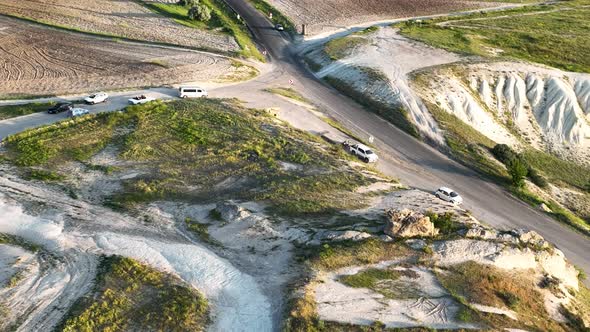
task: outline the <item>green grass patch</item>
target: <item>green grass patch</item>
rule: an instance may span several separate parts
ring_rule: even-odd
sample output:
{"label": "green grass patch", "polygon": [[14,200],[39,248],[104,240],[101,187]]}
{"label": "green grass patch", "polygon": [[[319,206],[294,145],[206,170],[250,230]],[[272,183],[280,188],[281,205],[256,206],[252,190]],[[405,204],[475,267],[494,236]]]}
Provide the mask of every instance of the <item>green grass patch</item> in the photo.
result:
{"label": "green grass patch", "polygon": [[55,104],[53,101],[48,103],[35,103],[19,105],[10,105],[0,106],[0,120],[3,120],[16,117],[27,115],[40,112],[44,112],[48,110],[48,108]]}
{"label": "green grass patch", "polygon": [[204,22],[196,20],[191,20],[188,15],[189,7],[180,5],[175,3],[171,4],[166,3],[152,2],[141,1],[141,4],[156,13],[170,18],[177,23],[191,28],[204,29],[210,30],[215,29],[222,28],[223,26],[219,19],[214,16],[207,22]]}
{"label": "green grass patch", "polygon": [[6,283],[6,287],[9,288],[13,288],[15,287],[24,279],[25,275],[24,271],[21,270],[14,273]]}
{"label": "green grass patch", "polygon": [[206,299],[190,286],[182,284],[178,279],[141,264],[132,259],[116,256],[102,257],[98,270],[96,284],[93,291],[77,301],[71,308],[58,328],[64,332],[73,331],[121,331],[126,330],[191,331],[203,331],[210,321],[208,304]]}
{"label": "green grass patch", "polygon": [[142,4],[151,10],[159,14],[170,18],[178,23],[191,28],[201,29],[216,30],[229,34],[234,37],[241,49],[240,55],[247,58],[252,57],[264,62],[265,58],[258,50],[245,24],[237,19],[237,16],[227,4],[221,0],[201,0],[202,3],[211,9],[212,17],[208,22],[203,22],[196,20],[191,20],[188,16],[189,7],[174,4],[170,4],[147,2],[141,1]]}
{"label": "green grass patch", "polygon": [[29,242],[20,237],[8,234],[2,233],[0,233],[0,244],[3,244],[17,246],[21,247],[29,251],[34,252],[38,252],[41,248],[41,247],[35,244]]}
{"label": "green grass patch", "polygon": [[[443,18],[425,21],[421,24],[414,22],[407,22],[398,25],[403,35],[423,42],[455,52],[491,56],[491,49],[500,49],[503,56],[541,63],[568,71],[590,72],[590,43],[586,42],[590,39],[589,4],[588,0],[561,1],[550,5],[532,6],[496,12],[473,14],[459,18]],[[442,22],[446,22],[451,26],[438,26]]]}
{"label": "green grass patch", "polygon": [[265,57],[258,50],[246,25],[242,21],[238,20],[236,15],[228,5],[223,0],[202,0],[202,2],[210,8],[213,14],[224,28],[232,34],[241,49],[241,55],[247,58],[252,57],[262,62],[266,61]]}
{"label": "green grass patch", "polygon": [[353,52],[355,48],[366,44],[370,41],[365,38],[353,35],[344,37],[332,39],[324,45],[324,50],[331,60],[335,61],[339,60],[348,56]]}
{"label": "green grass patch", "polygon": [[32,169],[25,173],[25,178],[31,180],[38,180],[47,182],[51,182],[60,181],[65,179],[65,176],[64,176],[53,171],[49,171],[37,169]]}
{"label": "green grass patch", "polygon": [[284,15],[278,10],[267,2],[263,0],[249,0],[254,6],[258,10],[264,14],[268,16],[269,13],[272,13],[272,20],[273,24],[280,24],[284,27],[285,31],[290,32],[288,33],[292,34],[296,33],[296,28],[293,22],[289,18]]}
{"label": "green grass patch", "polygon": [[347,241],[326,244],[316,247],[311,247],[303,249],[301,258],[307,260],[313,268],[326,271],[332,271],[343,267],[372,264],[396,258],[405,258],[412,254],[412,251],[402,244],[391,242],[385,243],[375,239],[369,239],[357,242]]}
{"label": "green grass patch", "polygon": [[[106,113],[68,120],[48,126],[23,132],[5,139],[7,150],[2,156],[8,161],[19,166],[42,168],[48,171],[58,171],[63,164],[74,161],[82,162],[90,169],[97,169],[108,173],[115,170],[89,164],[88,160],[107,146],[113,146],[125,164],[117,169],[122,171],[142,168],[145,175],[122,181],[123,189],[106,200],[109,207],[128,208],[135,204],[160,199],[202,200],[208,202],[224,199],[265,200],[275,212],[288,215],[305,214],[324,214],[343,209],[362,207],[365,197],[353,191],[358,187],[372,182],[347,165],[342,149],[336,146],[328,146],[319,138],[279,123],[266,112],[244,108],[234,101],[212,99],[182,100],[165,103],[157,102],[144,105],[128,107],[125,112]],[[300,171],[283,169],[282,161],[301,165]],[[236,185],[217,185],[227,181]]]}
{"label": "green grass patch", "polygon": [[185,220],[185,224],[188,230],[195,235],[202,241],[205,243],[215,245],[221,245],[216,240],[211,237],[208,231],[209,225],[200,223],[187,217]]}
{"label": "green grass patch", "polygon": [[277,87],[275,88],[268,88],[264,90],[266,91],[275,94],[279,95],[301,102],[310,104],[310,102],[305,98],[297,91],[292,88]]}
{"label": "green grass patch", "polygon": [[544,152],[531,149],[523,151],[523,157],[529,164],[543,173],[548,179],[551,182],[557,183],[562,182],[579,189],[590,192],[590,188],[588,186],[590,183],[590,168],[568,161],[563,160]]}
{"label": "green grass patch", "polygon": [[374,289],[379,281],[386,280],[395,280],[402,276],[400,272],[394,270],[380,269],[376,268],[372,268],[360,272],[356,274],[352,275],[347,275],[340,278],[340,281],[346,285],[355,288],[365,288]]}

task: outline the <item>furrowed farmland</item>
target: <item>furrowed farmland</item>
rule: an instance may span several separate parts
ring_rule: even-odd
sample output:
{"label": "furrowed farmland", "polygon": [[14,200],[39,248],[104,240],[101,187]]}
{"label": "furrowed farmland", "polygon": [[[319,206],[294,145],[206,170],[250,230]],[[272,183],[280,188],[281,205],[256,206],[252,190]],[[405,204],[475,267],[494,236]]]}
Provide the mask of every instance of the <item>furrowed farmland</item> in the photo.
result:
{"label": "furrowed farmland", "polygon": [[50,25],[115,37],[119,37],[161,43],[225,52],[239,51],[238,45],[231,35],[224,33],[219,29],[196,29],[182,25],[169,18],[157,14],[135,1],[115,1],[93,0],[76,1],[60,0],[3,0],[0,9],[0,14],[19,17]]}
{"label": "furrowed farmland", "polygon": [[0,17],[0,96],[15,97],[25,95],[47,95],[70,92],[79,92],[100,89],[124,88],[168,84],[186,81],[237,80],[248,75],[249,66],[238,66],[237,62],[222,57],[201,53],[140,45],[49,29],[15,19]]}
{"label": "furrowed farmland", "polygon": [[385,0],[369,0],[355,1],[349,0],[345,1],[335,0],[320,1],[312,0],[270,0],[269,2],[292,20],[299,27],[303,24],[308,24],[307,33],[314,35],[344,28],[351,25],[381,20],[391,20],[391,19],[444,13],[488,7],[498,5],[498,3],[471,1],[436,0],[397,0],[393,1]]}

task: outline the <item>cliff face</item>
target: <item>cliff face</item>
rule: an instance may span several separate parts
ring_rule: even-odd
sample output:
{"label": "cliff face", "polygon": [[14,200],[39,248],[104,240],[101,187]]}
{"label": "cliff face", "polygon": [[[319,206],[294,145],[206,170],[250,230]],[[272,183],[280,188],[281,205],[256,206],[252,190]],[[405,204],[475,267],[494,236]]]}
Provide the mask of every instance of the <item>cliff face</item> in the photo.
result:
{"label": "cliff face", "polygon": [[569,73],[520,63],[505,63],[467,65],[459,70],[446,68],[436,69],[431,73],[430,94],[421,97],[435,103],[444,110],[455,115],[494,141],[518,146],[524,144],[529,144],[536,148],[579,161],[588,162],[590,155],[590,75]]}

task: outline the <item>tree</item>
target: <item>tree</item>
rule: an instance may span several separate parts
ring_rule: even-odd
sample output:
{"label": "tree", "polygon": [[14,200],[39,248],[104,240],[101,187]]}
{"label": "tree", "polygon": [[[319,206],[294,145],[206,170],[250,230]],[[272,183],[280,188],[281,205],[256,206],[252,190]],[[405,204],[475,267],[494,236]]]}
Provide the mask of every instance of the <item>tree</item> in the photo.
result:
{"label": "tree", "polygon": [[520,187],[524,186],[524,180],[528,173],[528,167],[520,158],[516,158],[512,160],[507,164],[508,171],[512,178],[512,182],[515,186]]}
{"label": "tree", "polygon": [[190,8],[188,14],[190,19],[205,22],[209,21],[211,18],[211,12],[210,8],[203,4],[197,4],[199,5]]}

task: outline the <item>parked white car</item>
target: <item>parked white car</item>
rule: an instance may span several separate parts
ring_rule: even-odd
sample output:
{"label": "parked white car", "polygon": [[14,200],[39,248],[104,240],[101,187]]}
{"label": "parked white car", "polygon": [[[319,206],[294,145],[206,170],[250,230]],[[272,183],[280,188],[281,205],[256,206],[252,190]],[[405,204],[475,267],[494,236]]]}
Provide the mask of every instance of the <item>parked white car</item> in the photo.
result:
{"label": "parked white car", "polygon": [[364,145],[360,144],[349,145],[349,149],[351,153],[357,156],[362,160],[368,163],[377,162],[378,158],[378,156],[368,147]]}
{"label": "parked white car", "polygon": [[109,97],[107,93],[101,92],[94,94],[89,96],[84,99],[85,102],[89,104],[94,104],[106,102],[108,98]]}
{"label": "parked white car", "polygon": [[461,204],[463,201],[462,197],[452,189],[445,187],[441,187],[435,192],[435,196],[440,199],[450,202],[454,204]]}
{"label": "parked white car", "polygon": [[191,87],[188,86],[184,87],[180,87],[179,90],[179,97],[182,98],[194,98],[207,97],[208,94],[206,90],[202,88],[198,87]]}
{"label": "parked white car", "polygon": [[69,111],[70,118],[71,117],[77,117],[85,115],[90,113],[89,110],[81,108],[74,108]]}
{"label": "parked white car", "polygon": [[132,98],[128,100],[130,104],[136,105],[141,104],[143,104],[157,100],[155,98],[144,95],[140,95]]}

